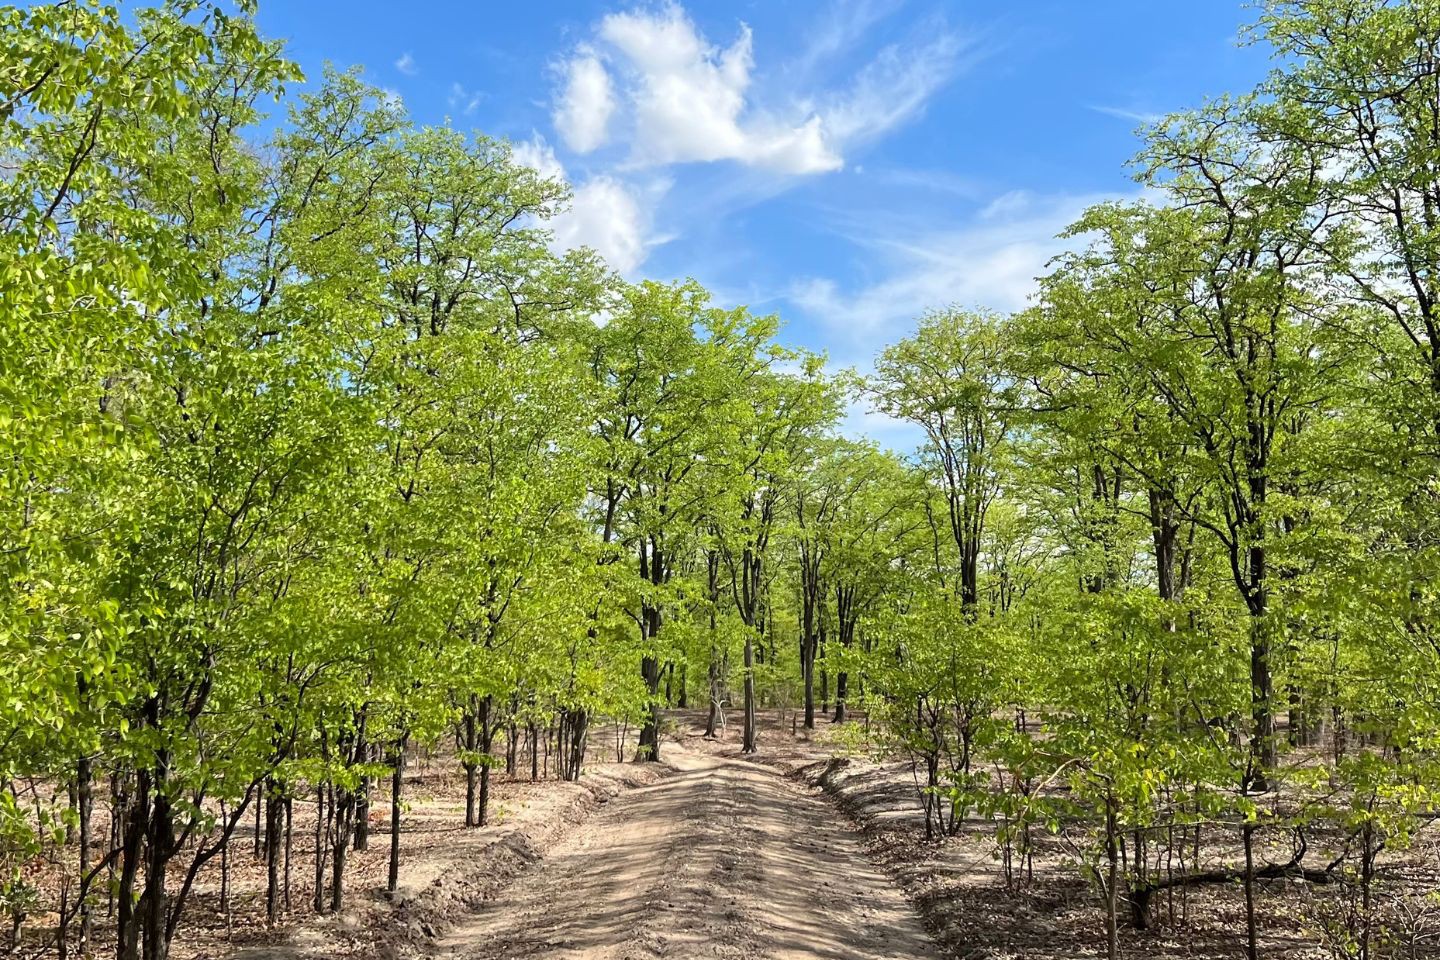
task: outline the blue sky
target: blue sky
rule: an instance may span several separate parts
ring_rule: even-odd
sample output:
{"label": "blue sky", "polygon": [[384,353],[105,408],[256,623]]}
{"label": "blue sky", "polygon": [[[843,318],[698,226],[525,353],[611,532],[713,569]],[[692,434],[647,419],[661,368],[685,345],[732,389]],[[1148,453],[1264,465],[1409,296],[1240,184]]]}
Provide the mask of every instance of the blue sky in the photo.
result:
{"label": "blue sky", "polygon": [[[629,279],[695,277],[723,303],[781,314],[785,342],[827,352],[836,365],[865,367],[878,349],[905,335],[924,311],[951,304],[1009,310],[1022,306],[1046,260],[1061,248],[1053,236],[1090,203],[1137,194],[1125,164],[1137,147],[1133,129],[1144,119],[1252,87],[1267,70],[1267,51],[1238,45],[1240,29],[1256,12],[1237,0],[1010,0],[1004,3],[855,0],[824,2],[485,2],[481,0],[262,0],[259,21],[266,35],[281,38],[313,79],[325,63],[365,66],[368,79],[400,95],[418,123],[444,123],[510,138],[526,161],[567,179],[575,190],[575,208],[555,224],[557,244],[591,244]],[[857,408],[849,428],[906,447],[907,433]]]}

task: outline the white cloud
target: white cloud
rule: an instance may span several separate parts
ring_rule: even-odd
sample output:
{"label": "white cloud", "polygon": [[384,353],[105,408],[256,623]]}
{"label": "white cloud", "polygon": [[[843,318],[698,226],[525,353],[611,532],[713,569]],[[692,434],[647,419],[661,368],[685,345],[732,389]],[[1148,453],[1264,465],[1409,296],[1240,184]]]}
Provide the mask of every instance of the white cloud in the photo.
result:
{"label": "white cloud", "polygon": [[1161,114],[1150,112],[1139,111],[1110,106],[1093,104],[1088,106],[1088,109],[1101,114],[1132,122],[1138,126],[1152,126],[1164,118]]}
{"label": "white cloud", "polygon": [[[847,147],[890,131],[918,114],[933,95],[954,76],[968,45],[942,22],[932,19],[920,24],[905,43],[888,45],[848,80],[828,89],[756,89],[753,35],[744,23],[728,47],[711,43],[677,2],[605,15],[590,42],[582,43],[562,65],[563,86],[556,98],[555,127],[568,147],[580,153],[589,153],[623,131],[629,145],[629,167],[728,161],[783,175],[812,175],[841,169]],[[854,46],[876,22],[895,10],[896,0],[864,0],[816,25],[816,35],[808,47],[769,76],[783,87],[809,83],[821,64]]]}
{"label": "white cloud", "polygon": [[748,102],[754,62],[750,29],[742,24],[739,37],[727,48],[711,45],[677,3],[655,9],[608,14],[599,24],[593,44],[580,45],[562,67],[563,87],[556,99],[553,124],[569,149],[588,154],[610,140],[613,121],[620,120],[629,143],[629,167],[729,160],[783,174],[808,174],[841,168],[841,157],[828,146],[822,121],[811,112],[791,108],[782,115],[756,108]]}
{"label": "white cloud", "polygon": [[468,117],[476,111],[483,99],[484,93],[477,91],[470,91],[457,82],[452,82],[447,101],[452,110],[457,110]]}
{"label": "white cloud", "polygon": [[808,76],[832,57],[847,52],[869,35],[877,24],[895,12],[904,4],[905,0],[846,0],[825,5],[820,16],[807,25],[808,43],[806,48],[788,69],[802,76]]}
{"label": "white cloud", "polygon": [[575,189],[571,208],[553,223],[556,243],[565,248],[587,246],[595,250],[614,269],[622,274],[633,272],[645,259],[649,245],[645,238],[646,218],[634,193],[624,184],[610,176],[602,175],[590,179]]}
{"label": "white cloud", "polygon": [[512,156],[520,164],[535,170],[547,179],[567,181],[566,171],[556,156],[553,148],[541,137],[537,134],[530,140],[511,144]]}
{"label": "white cloud", "polygon": [[836,143],[850,143],[875,137],[896,128],[919,114],[930,99],[955,73],[967,46],[960,37],[939,25],[928,40],[903,47],[894,43],[885,47],[857,75],[850,90],[823,112],[827,134]]}
{"label": "white cloud", "polygon": [[706,40],[680,6],[672,3],[658,10],[610,14],[602,20],[596,37],[621,77],[631,136],[631,163],[641,166],[731,160],[785,174],[812,174],[838,169],[843,161],[827,142],[822,120],[811,111],[787,110],[784,115],[754,108],[749,102],[753,65],[752,34],[743,23],[736,41],[722,49]]}
{"label": "white cloud", "polygon": [[608,126],[616,105],[610,75],[599,59],[592,53],[583,51],[564,65],[565,87],[556,106],[553,118],[556,129],[568,147],[578,153],[588,153],[605,144],[608,138]]}
{"label": "white cloud", "polygon": [[[785,298],[795,310],[815,323],[838,363],[869,373],[878,351],[912,332],[917,319],[929,311],[952,305],[1009,312],[1025,307],[1053,258],[1084,241],[1057,237],[1088,207],[1103,200],[1124,199],[1109,195],[1044,195],[1017,189],[992,198],[955,226],[939,229],[929,226],[931,217],[883,220],[857,213],[853,220],[837,222],[837,231],[859,247],[874,274],[854,283],[816,275],[793,283]],[[849,437],[868,437],[897,452],[914,451],[924,440],[918,428],[873,410],[862,398],[849,404],[839,429]]]}
{"label": "white cloud", "polygon": [[[668,240],[653,227],[671,182],[666,168],[679,164],[724,163],[712,176],[685,179],[686,191],[675,198],[681,207],[666,210],[668,224],[711,223],[793,187],[796,178],[840,170],[848,148],[885,133],[918,115],[932,96],[957,73],[962,53],[973,48],[935,17],[917,24],[903,42],[887,46],[858,68],[852,54],[904,0],[848,0],[817,20],[808,43],[783,60],[757,71],[753,33],[743,22],[727,46],[710,41],[677,0],[658,0],[650,5],[627,7],[600,18],[590,33],[554,60],[555,88],[550,112],[557,143],[572,155],[588,156],[584,181],[575,180],[573,208],[552,225],[559,243],[592,245],[623,273],[639,268],[651,248]],[[540,141],[527,156],[534,165],[563,171],[550,146]],[[450,104],[459,110],[470,96],[457,83]]]}
{"label": "white cloud", "polygon": [[924,312],[953,304],[1009,311],[1024,308],[1051,259],[1077,243],[1056,236],[1092,204],[1116,197],[1097,195],[1040,196],[1018,190],[1001,196],[982,209],[971,222],[952,229],[883,234],[854,232],[850,239],[871,253],[882,269],[878,279],[847,289],[828,277],[812,277],[796,282],[787,298],[834,334],[844,336],[857,357],[865,357],[905,335]]}
{"label": "white cloud", "polygon": [[[553,245],[560,250],[588,247],[596,251],[611,268],[623,274],[630,274],[644,262],[650,248],[664,240],[650,236],[650,208],[667,187],[665,181],[655,181],[643,192],[611,175],[600,174],[572,187],[572,198],[569,208],[547,223],[553,234]],[[552,148],[542,137],[537,135],[531,140],[513,145],[512,150],[516,160],[549,178],[568,182],[567,172]]]}
{"label": "white cloud", "polygon": [[412,76],[418,73],[418,68],[411,53],[407,51],[400,56],[394,63],[395,69],[408,76]]}

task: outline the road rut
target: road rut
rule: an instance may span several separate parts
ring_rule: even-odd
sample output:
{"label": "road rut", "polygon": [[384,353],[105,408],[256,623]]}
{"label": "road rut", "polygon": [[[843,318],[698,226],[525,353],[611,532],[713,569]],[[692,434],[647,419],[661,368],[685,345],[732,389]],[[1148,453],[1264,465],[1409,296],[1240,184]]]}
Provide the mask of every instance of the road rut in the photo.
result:
{"label": "road rut", "polygon": [[629,791],[606,805],[498,897],[450,931],[437,953],[451,960],[639,960],[706,957],[781,960],[937,960],[942,956],[902,893],[865,858],[859,840],[825,800],[764,767],[733,758],[704,755],[673,747],[666,757],[678,771],[658,783]]}

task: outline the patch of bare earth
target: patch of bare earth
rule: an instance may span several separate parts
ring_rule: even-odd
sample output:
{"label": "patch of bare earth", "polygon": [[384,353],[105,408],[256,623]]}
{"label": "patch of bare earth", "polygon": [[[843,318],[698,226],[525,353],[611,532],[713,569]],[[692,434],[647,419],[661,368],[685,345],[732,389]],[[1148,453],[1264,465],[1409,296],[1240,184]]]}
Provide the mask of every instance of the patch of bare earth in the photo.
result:
{"label": "patch of bare earth", "polygon": [[892,960],[940,956],[911,907],[881,871],[867,861],[856,835],[815,792],[760,765],[668,744],[668,760],[679,772],[658,782],[626,793],[574,832],[499,897],[479,908],[471,922],[456,926],[443,942],[446,956],[467,960],[554,958],[577,960],[716,957],[800,960]]}

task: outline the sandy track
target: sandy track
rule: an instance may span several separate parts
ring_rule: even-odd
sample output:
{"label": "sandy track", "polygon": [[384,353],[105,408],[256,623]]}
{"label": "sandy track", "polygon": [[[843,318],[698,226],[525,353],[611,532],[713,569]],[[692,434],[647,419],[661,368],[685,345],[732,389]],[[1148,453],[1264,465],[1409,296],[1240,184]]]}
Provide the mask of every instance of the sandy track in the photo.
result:
{"label": "sandy track", "polygon": [[680,771],[658,783],[629,791],[597,813],[501,895],[451,931],[437,952],[454,960],[527,960],[540,957],[568,960],[647,960],[651,958],[770,958],[774,960],[893,960],[941,956],[903,895],[865,859],[856,835],[839,822],[827,802],[765,768],[733,759],[702,755],[672,747],[666,757]]}

